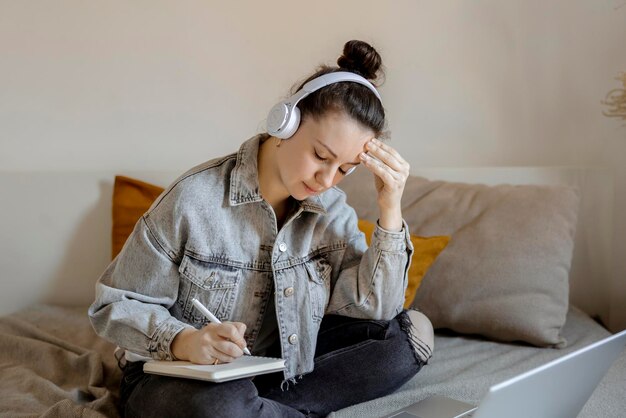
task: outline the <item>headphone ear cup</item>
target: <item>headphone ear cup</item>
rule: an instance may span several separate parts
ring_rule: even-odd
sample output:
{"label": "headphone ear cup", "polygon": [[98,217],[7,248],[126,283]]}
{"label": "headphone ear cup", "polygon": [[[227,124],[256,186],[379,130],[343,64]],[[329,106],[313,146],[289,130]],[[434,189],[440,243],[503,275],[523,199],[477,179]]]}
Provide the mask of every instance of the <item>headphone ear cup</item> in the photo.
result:
{"label": "headphone ear cup", "polygon": [[298,128],[300,123],[301,114],[299,109],[296,105],[292,110],[286,123],[286,126],[280,134],[280,139],[287,139],[294,135]]}
{"label": "headphone ear cup", "polygon": [[267,132],[271,135],[276,137],[281,138],[282,135],[288,121],[288,107],[285,103],[281,101],[272,107],[269,113],[267,118],[266,123]]}

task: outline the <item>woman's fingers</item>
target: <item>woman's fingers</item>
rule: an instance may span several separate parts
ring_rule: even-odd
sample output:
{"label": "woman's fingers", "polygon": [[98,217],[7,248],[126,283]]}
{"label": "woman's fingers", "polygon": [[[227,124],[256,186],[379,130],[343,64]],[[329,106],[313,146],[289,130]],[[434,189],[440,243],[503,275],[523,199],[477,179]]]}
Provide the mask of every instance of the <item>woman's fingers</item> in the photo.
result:
{"label": "woman's fingers", "polygon": [[224,339],[232,342],[238,346],[242,349],[246,346],[244,335],[246,329],[246,325],[242,323],[238,322],[224,322],[218,329],[218,335]]}
{"label": "woman's fingers", "polygon": [[366,166],[386,184],[392,184],[397,180],[396,176],[396,172],[393,170],[386,164],[372,156],[365,153],[361,153],[360,157],[363,162]]}
{"label": "woman's fingers", "polygon": [[217,327],[217,336],[220,338],[214,343],[214,347],[217,351],[217,357],[223,362],[231,361],[243,355],[243,349],[246,345],[244,337],[246,326],[245,324],[237,322],[224,322]]}
{"label": "woman's fingers", "polygon": [[408,164],[404,165],[401,161],[395,160],[398,168],[395,169],[369,152],[367,153],[361,153],[360,158],[364,165],[381,179],[387,185],[391,186],[397,183],[403,186],[409,174],[409,169]]}
{"label": "woman's fingers", "polygon": [[373,139],[366,144],[366,147],[368,153],[389,167],[393,170],[401,173],[408,172],[408,164],[394,148],[376,139]]}
{"label": "woman's fingers", "polygon": [[200,335],[197,341],[195,358],[191,360],[196,363],[207,364],[212,364],[216,359],[223,363],[230,362],[243,355],[243,347],[245,347],[244,333],[246,328],[244,323],[225,322],[220,324],[214,323],[209,323],[200,330]]}
{"label": "woman's fingers", "polygon": [[222,362],[230,362],[237,358],[242,356],[243,352],[241,348],[237,345],[230,341],[224,340],[220,340],[215,343],[213,347],[215,349],[214,356],[218,358]]}

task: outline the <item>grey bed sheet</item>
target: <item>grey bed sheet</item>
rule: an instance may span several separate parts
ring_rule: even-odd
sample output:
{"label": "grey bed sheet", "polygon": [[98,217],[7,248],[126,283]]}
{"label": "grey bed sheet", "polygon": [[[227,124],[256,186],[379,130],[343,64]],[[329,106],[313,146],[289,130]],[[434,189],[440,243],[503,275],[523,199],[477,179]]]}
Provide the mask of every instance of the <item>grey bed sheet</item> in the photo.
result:
{"label": "grey bed sheet", "polygon": [[[38,305],[0,318],[0,417],[117,417],[117,390],[121,375],[113,356],[113,345],[97,337],[91,328],[86,313],[86,307],[71,308],[47,305]],[[567,348],[559,350],[493,342],[476,338],[439,333],[436,338],[435,355],[419,374],[394,394],[335,412],[331,416],[335,418],[354,417],[378,417],[435,393],[449,395],[462,400],[477,402],[490,385],[551,360],[606,336],[608,332],[579,310],[572,308],[563,332],[569,343]],[[580,415],[585,418],[612,417],[626,417],[626,352],[613,366]]]}
{"label": "grey bed sheet", "polygon": [[[329,416],[333,418],[364,417],[377,417],[382,416],[434,394],[444,395],[472,403],[477,404],[488,390],[490,386],[550,361],[605,337],[611,334],[578,308],[570,307],[565,325],[562,332],[568,343],[567,347],[562,349],[540,348],[519,344],[499,343],[475,337],[462,336],[438,332],[435,339],[435,352],[429,363],[414,378],[393,394],[335,412]],[[579,415],[580,418],[626,417],[626,350],[608,372]]]}

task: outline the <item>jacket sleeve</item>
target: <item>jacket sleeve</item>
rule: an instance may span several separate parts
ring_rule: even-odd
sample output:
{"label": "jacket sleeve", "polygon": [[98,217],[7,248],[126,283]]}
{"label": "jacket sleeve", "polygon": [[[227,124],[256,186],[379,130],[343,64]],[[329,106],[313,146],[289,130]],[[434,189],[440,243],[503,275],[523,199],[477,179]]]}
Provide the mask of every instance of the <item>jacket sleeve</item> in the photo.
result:
{"label": "jacket sleeve", "polygon": [[351,209],[348,219],[343,220],[345,234],[350,237],[336,272],[333,273],[331,281],[331,295],[327,313],[361,318],[390,319],[400,313],[403,307],[404,295],[408,282],[408,272],[413,249],[407,224],[403,220],[403,229],[399,232],[389,232],[380,227],[377,221],[369,249],[364,236],[358,229],[356,214]]}
{"label": "jacket sleeve", "polygon": [[[96,283],[96,297],[88,312],[92,325],[97,333],[104,338],[131,352],[156,359],[174,359],[170,347],[172,340],[183,328],[191,326],[173,317],[168,310],[176,302],[179,284],[179,261],[175,249],[163,238],[162,225],[166,225],[169,232],[178,230],[165,219],[152,219],[159,214],[149,212],[139,220],[121,252],[111,263]],[[165,210],[168,219],[176,218]]]}

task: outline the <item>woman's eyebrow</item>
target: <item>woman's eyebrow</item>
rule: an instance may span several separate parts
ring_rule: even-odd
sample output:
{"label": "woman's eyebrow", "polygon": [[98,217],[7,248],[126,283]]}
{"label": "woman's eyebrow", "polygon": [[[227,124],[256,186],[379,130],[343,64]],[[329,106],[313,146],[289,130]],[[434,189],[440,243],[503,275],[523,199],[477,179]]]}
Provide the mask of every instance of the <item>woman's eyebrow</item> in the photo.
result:
{"label": "woman's eyebrow", "polygon": [[[318,144],[322,146],[332,155],[334,159],[337,159],[338,158],[335,152],[327,145],[318,139],[315,139],[315,140]],[[356,161],[358,162],[351,162],[345,164],[353,165],[355,166],[360,164],[360,161]]]}
{"label": "woman's eyebrow", "polygon": [[315,140],[318,144],[322,146],[336,159],[337,157],[336,153],[328,146],[320,140],[319,139],[315,139]]}

